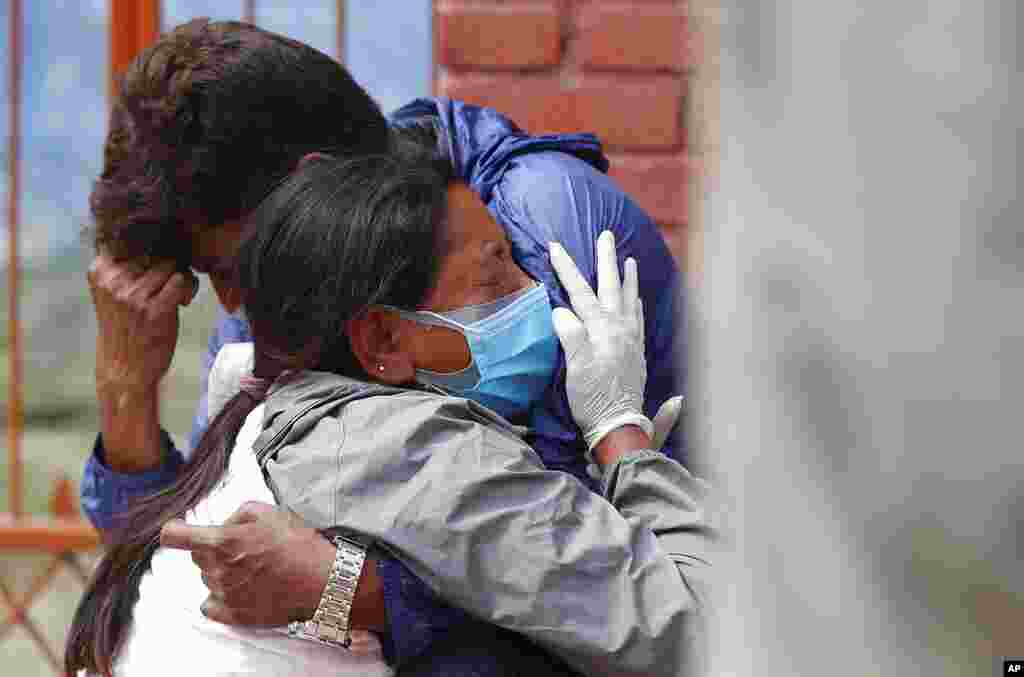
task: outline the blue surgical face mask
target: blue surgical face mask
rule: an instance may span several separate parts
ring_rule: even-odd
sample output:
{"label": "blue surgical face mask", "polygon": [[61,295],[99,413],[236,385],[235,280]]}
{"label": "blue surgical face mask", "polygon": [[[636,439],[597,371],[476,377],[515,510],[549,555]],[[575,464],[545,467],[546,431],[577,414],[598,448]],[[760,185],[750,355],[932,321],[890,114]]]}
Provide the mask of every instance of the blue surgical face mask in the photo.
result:
{"label": "blue surgical face mask", "polygon": [[540,399],[552,380],[557,362],[557,339],[552,321],[552,310],[546,289],[542,283],[488,304],[463,308],[448,312],[412,311],[388,307],[403,317],[423,324],[452,328],[465,337],[470,349],[471,361],[465,369],[452,373],[443,373],[416,369],[416,380],[420,383],[437,387],[446,392],[473,400],[490,408],[508,419],[524,413]]}

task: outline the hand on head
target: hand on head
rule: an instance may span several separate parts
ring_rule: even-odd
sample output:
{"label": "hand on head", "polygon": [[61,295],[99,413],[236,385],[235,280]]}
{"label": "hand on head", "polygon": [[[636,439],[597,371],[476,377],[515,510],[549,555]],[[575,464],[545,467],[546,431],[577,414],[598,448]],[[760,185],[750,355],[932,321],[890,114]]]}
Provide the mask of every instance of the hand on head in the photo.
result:
{"label": "hand on head", "polygon": [[154,388],[169,368],[178,335],[178,307],[190,304],[198,288],[198,280],[191,271],[180,272],[173,261],[161,262],[144,270],[137,263],[115,260],[101,253],[94,260],[87,275],[98,323],[97,370],[98,385],[140,390]]}

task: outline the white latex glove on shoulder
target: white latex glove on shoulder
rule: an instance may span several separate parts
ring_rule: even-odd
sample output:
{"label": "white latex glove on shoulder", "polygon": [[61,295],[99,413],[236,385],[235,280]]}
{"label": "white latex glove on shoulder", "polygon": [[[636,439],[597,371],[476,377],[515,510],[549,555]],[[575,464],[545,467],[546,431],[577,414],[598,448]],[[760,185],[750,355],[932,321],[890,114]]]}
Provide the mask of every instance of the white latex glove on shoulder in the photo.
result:
{"label": "white latex glove on shoulder", "polygon": [[557,308],[553,314],[553,324],[566,356],[567,371],[566,388],[571,411],[584,436],[590,451],[610,432],[625,425],[636,425],[652,438],[652,447],[658,450],[677,420],[681,406],[681,397],[672,398],[661,407],[656,417],[657,427],[642,413],[647,374],[645,358],[643,306],[640,298],[636,260],[630,258],[625,261],[623,277],[620,281],[614,235],[606,229],[597,240],[598,291],[596,295],[566,252],[558,243],[550,243],[550,254],[553,267],[568,295],[573,309]]}

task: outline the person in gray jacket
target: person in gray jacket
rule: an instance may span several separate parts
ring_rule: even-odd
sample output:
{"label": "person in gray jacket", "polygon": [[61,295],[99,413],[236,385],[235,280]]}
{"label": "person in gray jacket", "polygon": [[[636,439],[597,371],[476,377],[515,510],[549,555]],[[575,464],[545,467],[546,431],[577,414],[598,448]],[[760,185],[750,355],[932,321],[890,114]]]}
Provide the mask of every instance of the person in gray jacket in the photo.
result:
{"label": "person in gray jacket", "polygon": [[[261,404],[261,431],[251,449],[277,502],[346,544],[313,622],[294,631],[346,645],[348,605],[366,546],[383,548],[399,559],[443,599],[478,619],[525,637],[584,675],[677,675],[698,672],[712,529],[706,510],[706,486],[656,449],[655,425],[640,413],[647,372],[635,261],[627,260],[620,280],[613,237],[605,232],[598,240],[599,287],[596,296],[559,246],[552,244],[550,259],[574,307],[551,309],[544,286],[534,281],[509,257],[504,232],[468,228],[446,214],[447,174],[433,163],[386,155],[346,160],[312,159],[291,176],[256,210],[238,258],[238,281],[255,340],[252,376],[242,377],[240,391],[221,408],[178,482],[138,507],[101,564],[76,614],[68,646],[69,665],[106,673],[129,624],[140,581],[158,547],[162,524],[193,509],[221,481],[242,423]],[[494,411],[504,402],[521,400],[552,377],[556,340],[565,348],[570,406],[602,478],[602,498],[569,474],[547,470],[516,428]]]}

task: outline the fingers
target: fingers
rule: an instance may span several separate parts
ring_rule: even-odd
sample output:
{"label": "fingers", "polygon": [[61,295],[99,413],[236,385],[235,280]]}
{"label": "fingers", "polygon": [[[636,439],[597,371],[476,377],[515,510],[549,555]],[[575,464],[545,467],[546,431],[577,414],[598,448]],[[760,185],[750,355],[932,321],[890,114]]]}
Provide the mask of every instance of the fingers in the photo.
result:
{"label": "fingers", "polygon": [[188,306],[198,289],[198,280],[191,271],[185,272],[177,271],[172,274],[156,296],[151,299],[155,309],[164,310],[169,310],[178,306]]}
{"label": "fingers", "polygon": [[621,309],[622,287],[617,263],[615,239],[611,230],[605,230],[599,236],[596,243],[597,259],[598,297],[602,307],[607,311],[618,315]]}
{"label": "fingers", "polygon": [[192,551],[200,549],[213,549],[221,547],[225,541],[223,528],[216,526],[202,526],[190,525],[179,518],[168,522],[161,528],[160,539],[161,547]]}
{"label": "fingers", "polygon": [[253,577],[244,567],[233,565],[219,566],[215,565],[200,566],[201,578],[212,597],[229,604],[245,603],[254,592],[251,585]]}
{"label": "fingers", "polygon": [[89,267],[87,273],[87,279],[89,283],[89,288],[95,302],[96,294],[101,285],[102,280],[105,278],[110,261],[109,257],[103,255],[99,255],[94,258]]}
{"label": "fingers", "polygon": [[598,300],[588,282],[580,273],[576,265],[562,247],[557,242],[552,242],[549,247],[551,262],[558,278],[567,293],[574,312],[584,323],[598,316],[600,311]]}
{"label": "fingers", "polygon": [[628,258],[624,264],[624,276],[621,293],[622,301],[621,313],[624,318],[638,318],[639,289],[637,264],[634,258]]}
{"label": "fingers", "polygon": [[645,333],[646,329],[644,313],[644,305],[642,299],[638,298],[636,305],[636,324],[638,328],[638,332],[637,337],[641,344],[645,344]]}
{"label": "fingers", "polygon": [[596,316],[599,308],[616,315],[621,314],[628,318],[634,317],[639,291],[637,265],[634,259],[628,259],[625,266],[625,279],[620,278],[617,258],[615,237],[611,230],[605,230],[599,236],[596,243],[597,291],[596,295],[571,258],[558,243],[550,243],[551,262],[556,274],[569,296],[572,308],[585,325]]}
{"label": "fingers", "polygon": [[559,307],[553,310],[552,319],[555,332],[561,344],[568,363],[587,341],[587,332],[583,324],[569,309]]}
{"label": "fingers", "polygon": [[179,272],[174,261],[163,261],[145,270],[140,270],[138,264],[130,261],[117,261],[102,253],[96,257],[90,266],[87,276],[94,303],[101,296],[113,299],[120,303],[147,309],[158,314],[172,309],[179,305],[188,305],[198,289],[198,279],[192,271]]}
{"label": "fingers", "polygon": [[146,271],[126,290],[128,295],[135,297],[141,300],[148,300],[160,291],[176,271],[176,264],[171,261],[164,261]]}
{"label": "fingers", "polygon": [[232,625],[255,627],[267,627],[281,624],[275,619],[268,618],[258,609],[242,608],[231,606],[216,597],[210,596],[201,606],[202,613],[208,618],[216,622]]}
{"label": "fingers", "polygon": [[116,262],[107,255],[98,255],[93,261],[87,274],[90,290],[94,303],[123,294],[126,289],[135,282],[138,276],[126,265]]}
{"label": "fingers", "polygon": [[274,513],[278,509],[274,506],[269,504],[252,501],[249,501],[244,504],[225,520],[224,525],[235,525],[253,522]]}
{"label": "fingers", "polygon": [[166,262],[146,272],[139,280],[133,294],[142,303],[151,302],[157,312],[170,311],[179,306],[186,306],[190,304],[199,288],[199,279],[191,270],[180,271],[174,262]]}
{"label": "fingers", "polygon": [[676,396],[668,400],[662,404],[654,418],[653,422],[654,428],[654,436],[652,442],[652,447],[657,450],[662,448],[662,447],[676,425],[682,410],[683,396]]}

